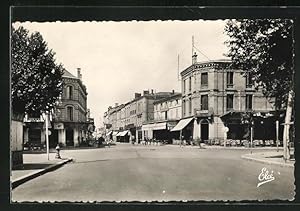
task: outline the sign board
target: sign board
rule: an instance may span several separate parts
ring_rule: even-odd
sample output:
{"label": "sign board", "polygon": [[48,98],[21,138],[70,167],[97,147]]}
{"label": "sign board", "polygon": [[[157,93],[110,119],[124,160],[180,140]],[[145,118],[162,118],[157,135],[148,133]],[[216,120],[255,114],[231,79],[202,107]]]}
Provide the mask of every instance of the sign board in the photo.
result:
{"label": "sign board", "polygon": [[64,124],[62,123],[54,123],[54,129],[64,129]]}
{"label": "sign board", "polygon": [[[48,128],[52,128],[51,124],[48,122]],[[43,128],[44,130],[46,127],[46,125],[44,121]]]}

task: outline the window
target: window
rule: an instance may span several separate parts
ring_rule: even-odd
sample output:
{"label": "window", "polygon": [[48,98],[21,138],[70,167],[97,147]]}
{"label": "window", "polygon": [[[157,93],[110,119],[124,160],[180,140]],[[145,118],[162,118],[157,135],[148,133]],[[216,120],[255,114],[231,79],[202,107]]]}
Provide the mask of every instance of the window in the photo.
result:
{"label": "window", "polygon": [[67,117],[69,121],[73,121],[73,107],[67,107]]}
{"label": "window", "polygon": [[189,77],[189,91],[191,91],[191,85],[192,81],[191,83],[191,77]]}
{"label": "window", "polygon": [[183,100],[182,107],[183,112],[183,116],[185,116],[185,100]]}
{"label": "window", "polygon": [[201,95],[201,110],[208,110],[208,95]]}
{"label": "window", "polygon": [[208,85],[208,73],[201,73],[201,87],[207,87]]}
{"label": "window", "polygon": [[189,114],[193,113],[192,112],[192,101],[190,97],[189,102]]}
{"label": "window", "polygon": [[253,84],[253,82],[252,75],[249,71],[246,76],[246,88],[251,88]]}
{"label": "window", "polygon": [[183,93],[187,92],[185,91],[186,85],[186,80],[183,80]]}
{"label": "window", "polygon": [[227,110],[232,110],[233,108],[233,99],[234,95],[232,94],[228,94],[227,97],[227,105],[226,103]]}
{"label": "window", "polygon": [[252,108],[252,95],[247,94],[246,97],[246,110],[251,110]]}
{"label": "window", "polygon": [[169,119],[168,118],[167,111],[165,111],[165,120]]}
{"label": "window", "polygon": [[73,97],[73,87],[71,86],[67,86],[66,94],[66,98],[68,99],[72,99]]}
{"label": "window", "polygon": [[232,88],[233,86],[233,72],[227,72],[227,88]]}

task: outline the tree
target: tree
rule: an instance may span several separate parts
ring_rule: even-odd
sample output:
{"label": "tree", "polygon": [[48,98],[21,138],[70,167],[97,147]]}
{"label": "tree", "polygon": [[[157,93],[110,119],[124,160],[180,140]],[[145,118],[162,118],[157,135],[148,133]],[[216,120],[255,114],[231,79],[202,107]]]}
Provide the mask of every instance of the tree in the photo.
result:
{"label": "tree", "polygon": [[14,113],[19,113],[40,114],[45,111],[49,111],[54,108],[57,101],[62,91],[62,77],[64,69],[61,64],[56,64],[54,57],[55,53],[51,50],[48,49],[47,44],[39,32],[29,34],[29,31],[22,27],[16,29],[12,26],[11,45],[11,90],[12,108]]}
{"label": "tree", "polygon": [[227,21],[225,28],[225,33],[230,37],[226,43],[229,47],[229,51],[228,55],[232,60],[232,67],[244,70],[244,74],[253,77],[251,78],[257,82],[257,87],[261,87],[266,97],[274,99],[275,110],[286,109],[286,113],[284,135],[284,144],[287,144],[289,128],[289,124],[291,120],[294,94],[293,80],[294,76],[294,51],[293,28],[293,21],[288,19],[255,19],[253,20],[240,19]]}

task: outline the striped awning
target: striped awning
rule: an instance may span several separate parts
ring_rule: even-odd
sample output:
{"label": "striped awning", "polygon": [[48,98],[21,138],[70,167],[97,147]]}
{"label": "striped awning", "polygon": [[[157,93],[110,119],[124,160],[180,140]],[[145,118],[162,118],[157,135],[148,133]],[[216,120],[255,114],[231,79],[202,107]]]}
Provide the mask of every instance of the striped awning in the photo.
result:
{"label": "striped awning", "polygon": [[192,116],[191,118],[183,119],[179,121],[179,123],[170,131],[179,131],[185,128],[194,118]]}

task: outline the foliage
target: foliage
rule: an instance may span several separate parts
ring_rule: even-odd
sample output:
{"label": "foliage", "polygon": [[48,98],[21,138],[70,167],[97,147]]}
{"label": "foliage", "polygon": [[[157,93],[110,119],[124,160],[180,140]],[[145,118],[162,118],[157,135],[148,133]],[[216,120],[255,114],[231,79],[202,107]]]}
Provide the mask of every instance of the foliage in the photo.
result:
{"label": "foliage", "polygon": [[39,114],[44,111],[49,111],[53,109],[62,91],[62,77],[64,69],[61,64],[57,65],[54,58],[55,53],[51,50],[48,49],[47,44],[44,40],[41,34],[37,32],[30,34],[28,30],[27,30],[21,26],[16,29],[12,26],[11,45],[11,90],[12,108],[14,112],[23,113],[25,112],[35,114]]}
{"label": "foliage", "polygon": [[226,22],[225,33],[229,36],[229,40],[225,43],[229,46],[229,51],[228,55],[232,60],[232,64],[233,68],[238,68],[244,70],[245,75],[249,74],[257,83],[257,87],[261,87],[265,95],[270,98],[275,98],[275,108],[280,109],[286,107],[288,92],[293,89],[293,81],[294,67],[293,62],[294,52],[293,29],[293,21],[286,19],[256,19],[252,20],[240,19],[238,20],[230,20]]}

